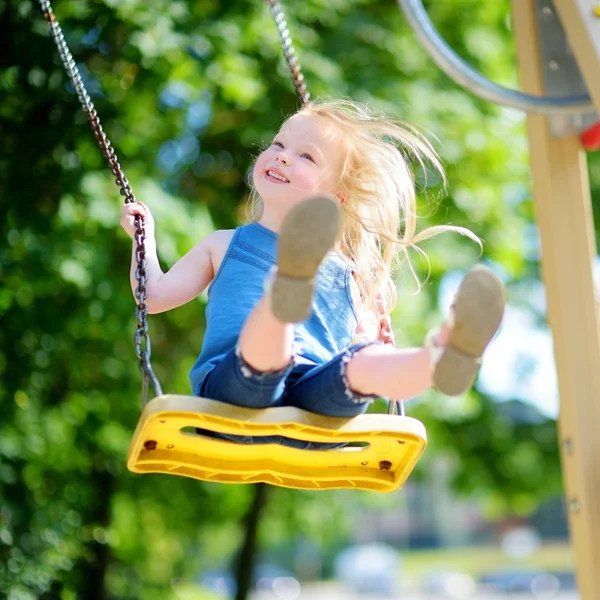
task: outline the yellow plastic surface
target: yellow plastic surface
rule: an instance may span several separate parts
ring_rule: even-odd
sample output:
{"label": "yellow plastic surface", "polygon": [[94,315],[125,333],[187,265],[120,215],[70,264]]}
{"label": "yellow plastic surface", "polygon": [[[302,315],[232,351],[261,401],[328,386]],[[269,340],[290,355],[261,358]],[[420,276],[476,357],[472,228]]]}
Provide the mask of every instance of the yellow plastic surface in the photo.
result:
{"label": "yellow plastic surface", "polygon": [[[331,418],[290,407],[281,407],[257,410],[233,406],[200,397],[174,395],[164,395],[153,399],[145,407],[130,446],[127,467],[135,473],[158,473],[180,475],[206,481],[226,483],[254,483],[263,482],[284,487],[314,490],[340,488],[364,489],[385,492],[397,490],[403,485],[426,446],[426,432],[422,423],[410,417],[382,414],[367,414],[352,418]],[[242,436],[260,436],[275,435],[309,441],[330,443],[367,442],[367,446],[355,446],[326,450],[311,450],[291,448],[278,444],[244,444],[216,439],[181,430],[185,428],[195,428]]]}

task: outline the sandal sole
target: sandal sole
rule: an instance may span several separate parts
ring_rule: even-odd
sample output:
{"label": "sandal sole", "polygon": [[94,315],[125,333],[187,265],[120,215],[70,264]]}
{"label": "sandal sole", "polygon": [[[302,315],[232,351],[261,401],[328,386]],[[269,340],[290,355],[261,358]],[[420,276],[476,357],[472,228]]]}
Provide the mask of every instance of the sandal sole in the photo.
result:
{"label": "sandal sole", "polygon": [[500,281],[489,268],[476,265],[465,277],[460,285],[454,305],[454,324],[448,344],[435,368],[433,378],[434,384],[439,391],[449,396],[461,395],[470,387],[475,379],[481,364],[481,356],[500,326],[504,312],[505,302],[504,289]]}
{"label": "sandal sole", "polygon": [[317,196],[308,199],[292,209],[283,222],[278,245],[277,274],[273,283],[271,298],[271,307],[276,318],[284,322],[300,322],[306,320],[310,315],[315,282],[314,278],[320,264],[335,242],[338,235],[340,224],[340,212],[337,203],[328,197]]}

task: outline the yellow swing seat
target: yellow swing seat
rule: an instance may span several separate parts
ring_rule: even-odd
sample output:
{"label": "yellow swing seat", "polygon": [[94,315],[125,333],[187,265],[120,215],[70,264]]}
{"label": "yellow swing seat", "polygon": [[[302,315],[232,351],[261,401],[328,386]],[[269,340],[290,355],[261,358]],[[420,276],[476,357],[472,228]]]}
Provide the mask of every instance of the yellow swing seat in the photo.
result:
{"label": "yellow swing seat", "polygon": [[[145,406],[129,448],[128,469],[136,473],[174,474],[211,482],[230,483],[267,483],[283,487],[312,490],[342,488],[361,489],[385,492],[397,490],[405,483],[426,445],[426,432],[422,423],[412,417],[383,414],[366,414],[351,418],[331,418],[290,407],[255,409],[234,406],[204,398],[179,395],[162,395],[153,399]],[[196,429],[241,436],[283,436],[311,442],[338,443],[358,443],[362,445],[323,450],[296,449],[278,444],[244,444],[214,438],[196,433]]]}

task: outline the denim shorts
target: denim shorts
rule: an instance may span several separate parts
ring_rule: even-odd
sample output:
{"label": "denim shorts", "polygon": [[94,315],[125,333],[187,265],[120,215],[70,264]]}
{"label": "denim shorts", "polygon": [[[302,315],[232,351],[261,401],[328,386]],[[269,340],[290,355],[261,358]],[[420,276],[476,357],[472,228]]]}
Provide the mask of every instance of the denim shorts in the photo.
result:
{"label": "denim shorts", "polygon": [[[353,417],[365,412],[370,402],[379,396],[359,394],[350,389],[345,372],[346,366],[356,351],[374,343],[355,344],[326,363],[319,365],[297,363],[294,359],[283,369],[273,372],[260,372],[251,367],[243,358],[238,348],[231,349],[205,378],[200,389],[200,396],[238,406],[261,409],[272,407],[293,406],[310,412],[333,417]],[[200,434],[247,444],[258,444],[275,443],[303,449],[324,449],[338,447],[344,444],[330,444],[304,441],[280,436],[238,436],[198,430]]]}

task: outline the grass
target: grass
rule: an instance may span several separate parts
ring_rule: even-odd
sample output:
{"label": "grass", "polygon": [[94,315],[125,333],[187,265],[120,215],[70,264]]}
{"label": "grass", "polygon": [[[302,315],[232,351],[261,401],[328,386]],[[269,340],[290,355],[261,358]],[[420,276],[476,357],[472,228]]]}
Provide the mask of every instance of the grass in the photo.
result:
{"label": "grass", "polygon": [[551,544],[543,546],[527,557],[511,558],[502,552],[501,548],[491,547],[476,547],[415,551],[414,550],[403,553],[402,562],[402,574],[407,579],[418,581],[425,574],[437,571],[458,571],[469,574],[476,578],[482,573],[504,568],[511,568],[556,571],[571,571],[574,567],[574,554],[571,546],[564,544]]}

